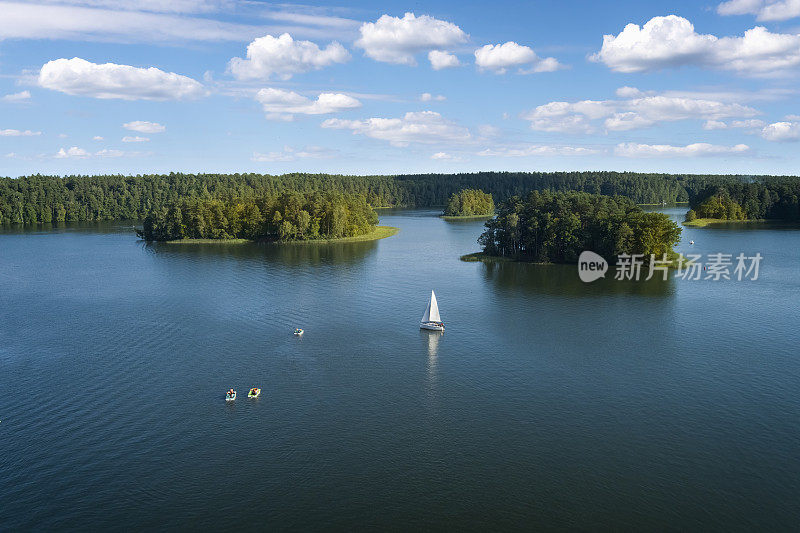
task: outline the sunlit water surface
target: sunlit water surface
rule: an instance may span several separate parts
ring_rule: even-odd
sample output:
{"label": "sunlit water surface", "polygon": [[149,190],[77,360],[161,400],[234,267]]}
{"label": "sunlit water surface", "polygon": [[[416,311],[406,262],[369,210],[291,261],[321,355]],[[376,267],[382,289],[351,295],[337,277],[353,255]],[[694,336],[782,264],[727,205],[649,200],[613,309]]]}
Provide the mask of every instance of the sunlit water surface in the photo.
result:
{"label": "sunlit water surface", "polygon": [[[458,256],[476,250],[482,222],[444,222],[432,211],[382,211],[382,223],[400,227],[398,236],[376,242],[332,245],[144,245],[125,223],[0,231],[0,529],[384,529],[571,528],[589,530],[790,530],[800,525],[800,230],[777,226],[685,229],[681,251],[763,254],[758,281],[613,281],[613,274],[590,285],[579,281],[575,266],[462,263]],[[447,330],[443,335],[417,329],[431,289],[435,289]],[[252,385],[264,389],[258,401],[244,397]],[[223,400],[229,386],[240,392],[233,405]],[[303,338],[291,336],[294,326],[306,329]],[[667,210],[677,220],[685,209]]]}

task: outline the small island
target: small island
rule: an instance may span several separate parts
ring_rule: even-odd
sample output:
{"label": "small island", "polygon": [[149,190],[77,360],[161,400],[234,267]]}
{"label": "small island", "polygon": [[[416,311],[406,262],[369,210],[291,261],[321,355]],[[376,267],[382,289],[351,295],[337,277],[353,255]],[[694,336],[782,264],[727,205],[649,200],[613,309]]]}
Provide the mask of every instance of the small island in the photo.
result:
{"label": "small island", "polygon": [[444,211],[442,218],[447,219],[471,219],[488,218],[494,216],[495,212],[495,206],[492,194],[476,189],[464,189],[456,193],[453,193],[449,199]]}
{"label": "small island", "polygon": [[681,228],[665,214],[645,211],[628,198],[573,192],[560,193],[532,191],[525,199],[513,197],[500,205],[497,217],[486,223],[486,229],[477,241],[483,246],[482,252],[463,256],[463,261],[485,261],[508,260],[542,263],[576,263],[581,252],[588,250],[599,254],[612,263],[618,254],[642,254],[645,262],[649,262],[651,254],[660,259],[665,256],[674,262],[679,256],[672,249],[680,240]]}
{"label": "small island", "polygon": [[136,229],[136,233],[144,240],[177,243],[239,243],[256,241],[317,243],[328,242],[354,242],[381,239],[395,234],[399,229],[386,226],[377,226],[378,216],[363,196],[334,193],[325,194],[290,192],[274,197],[269,196],[258,199],[244,198],[183,200],[154,210],[145,218],[142,229]]}
{"label": "small island", "polygon": [[800,184],[789,180],[758,183],[734,184],[707,189],[690,204],[691,209],[687,212],[683,224],[687,226],[700,227],[731,222],[763,222],[776,220],[785,221],[800,221]]}

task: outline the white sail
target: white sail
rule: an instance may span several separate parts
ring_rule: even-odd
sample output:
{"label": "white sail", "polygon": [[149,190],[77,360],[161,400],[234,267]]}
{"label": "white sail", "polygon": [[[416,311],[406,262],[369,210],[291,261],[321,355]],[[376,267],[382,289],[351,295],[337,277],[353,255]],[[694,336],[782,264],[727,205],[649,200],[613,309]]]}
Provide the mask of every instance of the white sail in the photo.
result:
{"label": "white sail", "polygon": [[429,316],[427,321],[436,322],[441,322],[438,306],[436,298],[434,291],[431,291],[431,298],[428,307],[426,311],[426,316]]}
{"label": "white sail", "polygon": [[430,321],[430,319],[431,303],[429,302],[427,306],[423,316],[420,323],[424,323]]}

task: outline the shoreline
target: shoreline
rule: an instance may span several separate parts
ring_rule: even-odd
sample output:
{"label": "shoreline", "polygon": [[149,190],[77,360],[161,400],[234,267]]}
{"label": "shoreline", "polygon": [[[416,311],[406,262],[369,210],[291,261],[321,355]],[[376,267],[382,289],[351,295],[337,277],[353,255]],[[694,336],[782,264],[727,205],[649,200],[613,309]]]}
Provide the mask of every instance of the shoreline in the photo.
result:
{"label": "shoreline", "polygon": [[[327,244],[374,241],[393,236],[399,232],[399,228],[388,226],[376,226],[372,232],[365,234],[356,236],[331,239],[297,240],[289,241],[270,241],[271,243],[280,244]],[[161,241],[166,244],[240,244],[265,242],[246,239],[179,239],[181,240]]]}
{"label": "shoreline", "polygon": [[691,227],[705,227],[714,225],[734,223],[768,223],[772,221],[765,219],[744,219],[740,220],[726,219],[702,218],[698,218],[692,221],[683,221],[681,225]]}
{"label": "shoreline", "polygon": [[446,220],[467,220],[484,219],[488,219],[493,218],[496,214],[491,214],[487,215],[443,215],[439,215],[439,218]]}

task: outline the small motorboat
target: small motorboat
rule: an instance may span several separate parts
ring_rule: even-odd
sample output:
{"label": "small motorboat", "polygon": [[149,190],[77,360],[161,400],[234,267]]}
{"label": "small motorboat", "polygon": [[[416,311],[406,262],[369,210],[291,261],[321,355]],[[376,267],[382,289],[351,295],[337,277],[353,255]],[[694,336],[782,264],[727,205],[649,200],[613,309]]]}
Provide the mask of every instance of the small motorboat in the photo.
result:
{"label": "small motorboat", "polygon": [[292,335],[299,336],[303,335],[304,331],[304,330],[299,328],[295,328]]}
{"label": "small motorboat", "polygon": [[248,394],[248,398],[257,398],[260,396],[261,390],[262,389],[254,387],[249,390]]}
{"label": "small motorboat", "polygon": [[696,244],[695,243],[692,239],[689,244],[692,245]]}
{"label": "small motorboat", "polygon": [[226,394],[226,401],[233,401],[236,399],[237,395],[236,391],[233,389],[229,389]]}
{"label": "small motorboat", "polygon": [[438,305],[434,291],[432,289],[430,300],[420,323],[420,328],[423,329],[435,331],[444,331],[445,328],[440,316]]}

